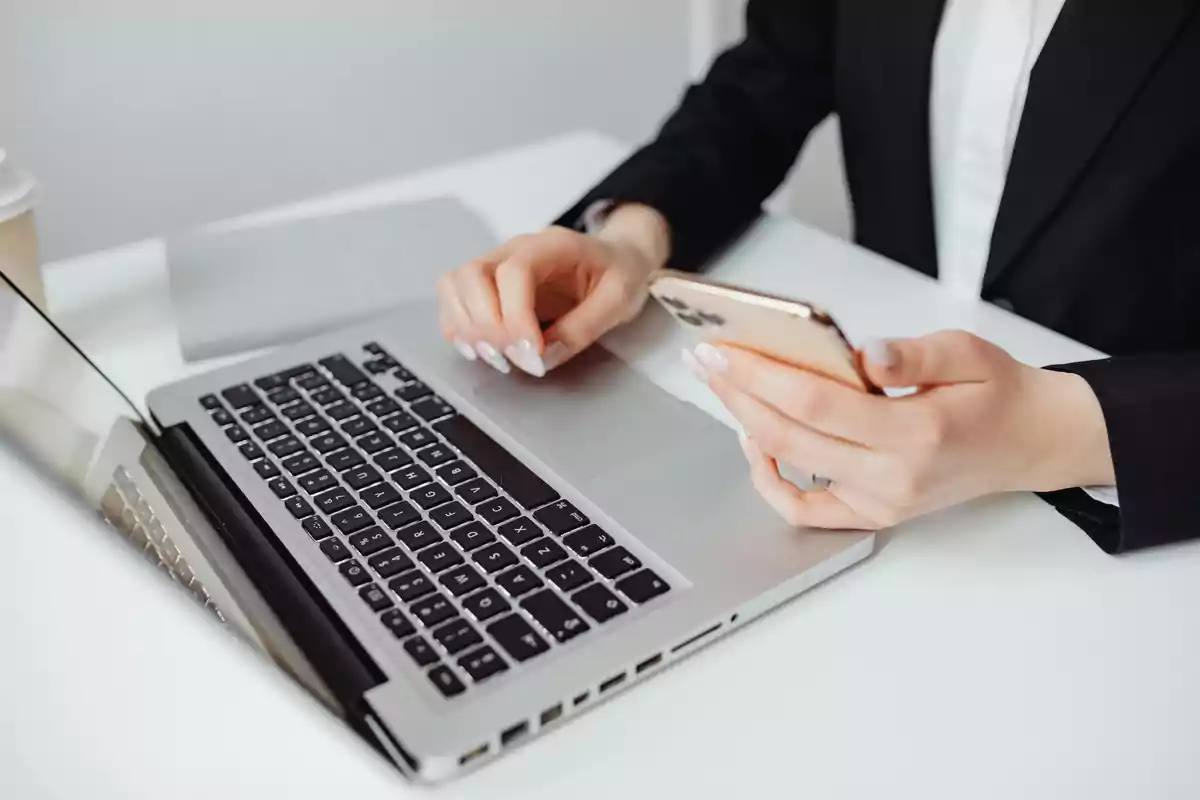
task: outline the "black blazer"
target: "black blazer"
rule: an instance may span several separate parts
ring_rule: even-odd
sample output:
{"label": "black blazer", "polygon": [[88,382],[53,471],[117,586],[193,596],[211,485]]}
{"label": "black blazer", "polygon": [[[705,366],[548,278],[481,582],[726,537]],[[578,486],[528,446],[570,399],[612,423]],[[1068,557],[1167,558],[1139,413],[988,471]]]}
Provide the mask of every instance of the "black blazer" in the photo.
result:
{"label": "black blazer", "polygon": [[[1200,0],[1068,0],[1034,70],[993,238],[982,294],[1032,320],[1115,356],[1104,361],[1060,367],[1085,377],[1096,392],[1106,417],[1121,503],[1119,511],[1073,489],[1044,496],[1111,553],[1200,535]],[[655,139],[628,159],[559,220],[572,225],[595,199],[642,202],[660,210],[672,226],[674,267],[696,270],[760,214],[760,204],[782,181],[812,129],[831,113],[839,116],[858,243],[929,275],[937,274],[930,163],[929,104],[932,55],[945,0],[749,0],[746,39],[719,57],[704,81],[690,88]]]}

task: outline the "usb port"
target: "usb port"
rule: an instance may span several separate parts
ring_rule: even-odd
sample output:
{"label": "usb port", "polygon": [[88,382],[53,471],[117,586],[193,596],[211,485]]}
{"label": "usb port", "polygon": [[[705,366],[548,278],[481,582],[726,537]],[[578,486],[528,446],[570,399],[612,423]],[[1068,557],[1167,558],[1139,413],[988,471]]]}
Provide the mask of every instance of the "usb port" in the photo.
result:
{"label": "usb port", "polygon": [[527,721],[523,721],[505,730],[501,733],[500,740],[502,746],[506,746],[524,736],[528,731],[529,725]]}
{"label": "usb port", "polygon": [[561,717],[563,713],[563,707],[561,703],[542,712],[540,719],[541,726],[545,726],[555,721]]}
{"label": "usb port", "polygon": [[575,697],[573,700],[573,704],[576,708],[589,700],[590,692],[583,692]]}
{"label": "usb port", "polygon": [[605,692],[621,683],[625,680],[625,673],[620,673],[608,679],[600,684],[599,690],[601,693]]}
{"label": "usb port", "polygon": [[653,656],[645,660],[637,665],[636,670],[637,674],[640,674],[656,666],[661,662],[663,657],[661,653]]}
{"label": "usb port", "polygon": [[465,765],[485,755],[489,749],[489,745],[485,743],[477,748],[469,752],[462,755],[459,760],[459,765]]}

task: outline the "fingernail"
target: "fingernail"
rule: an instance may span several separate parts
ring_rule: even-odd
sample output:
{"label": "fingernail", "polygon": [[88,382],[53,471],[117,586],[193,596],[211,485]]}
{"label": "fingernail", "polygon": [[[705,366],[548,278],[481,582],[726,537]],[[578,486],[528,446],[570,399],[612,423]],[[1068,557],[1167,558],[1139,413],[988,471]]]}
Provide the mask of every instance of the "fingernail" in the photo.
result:
{"label": "fingernail", "polygon": [[681,358],[685,366],[692,375],[699,380],[707,382],[708,374],[692,352],[688,349],[684,348],[681,352]]}
{"label": "fingernail", "polygon": [[707,343],[700,343],[695,348],[694,354],[696,358],[707,372],[717,374],[723,374],[728,368],[728,362],[725,356],[715,347]]}
{"label": "fingernail", "polygon": [[458,351],[466,360],[474,362],[478,359],[478,355],[474,349],[464,341],[460,339],[456,339],[452,342]]}
{"label": "fingernail", "polygon": [[553,342],[545,347],[541,359],[547,373],[559,366],[567,360],[569,353],[569,348],[564,342]]}
{"label": "fingernail", "polygon": [[887,368],[894,366],[895,362],[895,353],[891,343],[886,340],[880,339],[870,339],[864,343],[862,351],[866,358],[877,366]]}
{"label": "fingernail", "polygon": [[507,374],[511,371],[511,367],[509,363],[490,343],[484,342],[479,342],[476,346],[476,350],[483,359],[489,363],[492,367],[501,372]]}
{"label": "fingernail", "polygon": [[546,373],[546,367],[542,358],[537,352],[531,341],[523,340],[506,348],[504,353],[510,361],[525,372],[536,377],[544,377]]}

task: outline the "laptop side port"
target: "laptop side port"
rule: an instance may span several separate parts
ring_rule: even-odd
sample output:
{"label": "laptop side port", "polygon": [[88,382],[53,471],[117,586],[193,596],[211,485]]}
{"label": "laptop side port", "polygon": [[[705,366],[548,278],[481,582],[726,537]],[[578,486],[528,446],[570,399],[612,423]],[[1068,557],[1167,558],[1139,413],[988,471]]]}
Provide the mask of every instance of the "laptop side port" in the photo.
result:
{"label": "laptop side port", "polygon": [[636,673],[640,675],[644,672],[655,667],[661,663],[663,659],[661,652],[639,663],[636,668]]}
{"label": "laptop side port", "polygon": [[460,756],[459,761],[460,766],[464,766],[486,755],[491,747],[488,743],[484,743],[475,749]]}
{"label": "laptop side port", "polygon": [[623,672],[609,678],[599,685],[599,692],[604,693],[620,684],[625,680],[626,674]]}
{"label": "laptop side port", "polygon": [[573,706],[578,707],[587,702],[590,696],[590,692],[586,691],[575,696],[573,700]]}
{"label": "laptop side port", "polygon": [[500,736],[500,740],[501,746],[507,746],[511,744],[524,736],[528,733],[529,727],[528,721],[523,721],[503,731]]}
{"label": "laptop side port", "polygon": [[694,644],[704,638],[716,632],[722,627],[722,623],[719,622],[707,629],[678,644],[672,648],[671,652],[676,653]]}
{"label": "laptop side port", "polygon": [[563,714],[563,705],[560,703],[543,711],[540,717],[540,725],[543,727],[559,719]]}

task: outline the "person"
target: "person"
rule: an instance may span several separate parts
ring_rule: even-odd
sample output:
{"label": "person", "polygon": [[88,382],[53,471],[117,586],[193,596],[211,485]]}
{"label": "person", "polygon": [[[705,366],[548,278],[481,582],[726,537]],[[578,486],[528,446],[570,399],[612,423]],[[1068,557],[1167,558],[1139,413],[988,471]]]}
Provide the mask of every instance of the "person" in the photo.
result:
{"label": "person", "polygon": [[[921,387],[905,398],[862,395],[817,375],[735,349],[700,346],[685,358],[743,425],[750,476],[765,499],[796,526],[875,529],[990,493],[1037,491],[1110,553],[1183,540],[1200,533],[1200,314],[1200,104],[1191,101],[1200,72],[1200,1],[1162,0],[1132,8],[1115,0],[749,0],[744,39],[718,57],[703,80],[690,88],[656,135],[546,230],[516,238],[439,279],[442,333],[468,358],[543,375],[639,312],[646,300],[647,275],[658,266],[698,270],[761,213],[761,202],[781,183],[813,128],[832,113],[839,116],[857,242],[967,294],[995,303],[1107,353],[1108,359],[1041,369],[1021,364],[997,347],[964,332],[943,332],[913,340],[872,342],[863,348],[867,372],[882,387]],[[828,488],[803,491],[780,476],[779,462],[830,478]]]}

